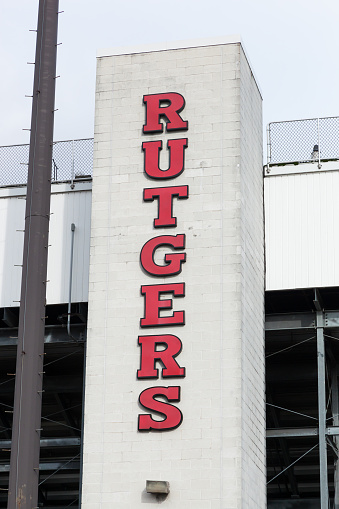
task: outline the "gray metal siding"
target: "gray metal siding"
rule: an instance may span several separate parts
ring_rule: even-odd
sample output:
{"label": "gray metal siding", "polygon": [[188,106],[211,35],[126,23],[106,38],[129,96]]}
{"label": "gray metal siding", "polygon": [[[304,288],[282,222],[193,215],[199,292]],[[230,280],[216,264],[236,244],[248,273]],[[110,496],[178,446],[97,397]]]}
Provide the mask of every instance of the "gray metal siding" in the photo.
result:
{"label": "gray metal siding", "polygon": [[270,176],[265,178],[265,224],[266,246],[266,290],[271,290],[316,287],[339,286],[339,272],[337,260],[339,260],[339,192],[339,171],[320,171],[312,173]]}

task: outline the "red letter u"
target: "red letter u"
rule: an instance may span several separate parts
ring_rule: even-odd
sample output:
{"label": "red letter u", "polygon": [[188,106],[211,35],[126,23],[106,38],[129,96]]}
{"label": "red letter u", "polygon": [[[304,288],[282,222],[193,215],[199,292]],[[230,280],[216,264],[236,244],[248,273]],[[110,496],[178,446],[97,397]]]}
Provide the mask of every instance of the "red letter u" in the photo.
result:
{"label": "red letter u", "polygon": [[158,141],[142,142],[142,148],[144,151],[144,169],[146,174],[153,179],[170,179],[178,176],[184,171],[184,150],[188,144],[188,138],[178,139],[168,140],[167,145],[169,152],[169,160],[170,162],[168,170],[161,170],[159,166],[160,149],[162,151],[162,141]]}

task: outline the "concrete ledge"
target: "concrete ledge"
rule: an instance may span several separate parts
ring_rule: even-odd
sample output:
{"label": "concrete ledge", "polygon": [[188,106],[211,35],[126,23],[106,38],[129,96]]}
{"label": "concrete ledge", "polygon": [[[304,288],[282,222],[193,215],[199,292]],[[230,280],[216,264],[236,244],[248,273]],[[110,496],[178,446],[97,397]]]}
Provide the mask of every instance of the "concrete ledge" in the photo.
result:
{"label": "concrete ledge", "polygon": [[231,35],[229,36],[222,36],[218,37],[194,39],[175,41],[168,41],[145,44],[133,46],[127,46],[101,49],[97,50],[97,58],[128,54],[133,54],[180,49],[183,49],[199,47],[220,45],[227,44],[235,44],[239,43],[243,46],[240,35]]}

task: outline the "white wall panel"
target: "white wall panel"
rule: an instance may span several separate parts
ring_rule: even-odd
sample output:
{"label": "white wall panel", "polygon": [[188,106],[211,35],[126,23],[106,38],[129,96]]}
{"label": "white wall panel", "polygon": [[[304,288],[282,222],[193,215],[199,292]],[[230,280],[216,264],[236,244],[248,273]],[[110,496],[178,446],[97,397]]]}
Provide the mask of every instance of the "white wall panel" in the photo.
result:
{"label": "white wall panel", "polygon": [[[78,302],[87,301],[88,289],[88,280],[91,198],[90,183],[82,184],[78,183],[74,190],[70,190],[70,186],[64,184],[52,186],[48,265],[47,304],[68,303],[70,267],[71,235],[71,224],[75,223],[74,253],[72,289],[72,302]],[[2,228],[0,230],[0,279],[1,283],[0,302],[0,307],[15,307],[19,306],[21,284],[21,271],[22,257],[24,233],[19,230],[24,230],[25,202],[25,188],[7,189],[0,190],[0,211]]]}
{"label": "white wall panel", "polygon": [[265,178],[265,221],[266,243],[266,290],[335,286],[339,286],[339,270],[337,262],[339,255],[339,205],[338,201],[339,179],[339,171],[323,171],[310,173],[270,176]]}
{"label": "white wall panel", "polygon": [[19,301],[20,297],[20,288],[22,267],[19,266],[22,262],[24,232],[18,230],[23,230],[24,226],[25,208],[25,198],[23,194],[13,197],[8,197],[0,199],[0,215],[1,219],[0,238],[0,278],[1,282],[0,303],[0,307],[18,307],[19,303],[14,301]]}

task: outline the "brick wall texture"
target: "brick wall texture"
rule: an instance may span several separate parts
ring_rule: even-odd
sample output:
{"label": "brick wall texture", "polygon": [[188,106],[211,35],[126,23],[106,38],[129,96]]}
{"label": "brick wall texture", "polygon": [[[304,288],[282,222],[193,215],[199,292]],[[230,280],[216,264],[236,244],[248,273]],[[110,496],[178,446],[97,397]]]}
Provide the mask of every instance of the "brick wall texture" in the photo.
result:
{"label": "brick wall texture", "polygon": [[[87,509],[145,509],[159,503],[166,509],[264,509],[266,505],[265,480],[265,441],[263,327],[264,267],[261,97],[240,43],[98,58],[95,121],[95,143],[90,262],[89,303],[82,508]],[[186,368],[186,377],[181,379],[137,380],[136,373],[140,363],[139,334],[167,334],[180,336],[184,348],[176,360]],[[141,433],[137,429],[138,415],[147,413],[138,403],[139,394],[148,387],[180,385],[182,399],[176,404],[183,414],[183,423],[174,431]],[[140,329],[139,322],[144,315],[144,299],[140,293],[140,285],[186,282],[186,296],[173,299],[173,310],[186,310],[185,326]],[[139,260],[141,248],[152,236],[186,234],[186,261],[180,275],[158,279],[142,271]],[[187,102],[180,116],[189,122],[189,130],[183,133],[141,134],[145,118],[144,94],[179,92]],[[184,172],[177,178],[159,183],[144,176],[142,142],[162,139],[164,148],[160,160],[162,167],[168,166],[167,139],[188,137]],[[174,199],[174,213],[178,227],[154,230],[153,221],[157,213],[157,202],[143,202],[143,189],[169,185],[189,185],[189,199]],[[145,492],[146,479],[169,481],[171,491],[165,499]],[[169,248],[158,250],[159,259]]]}

